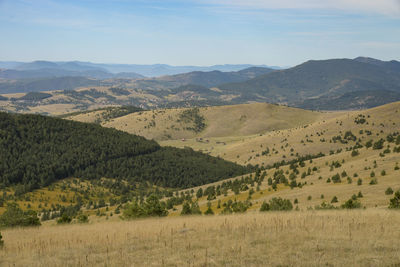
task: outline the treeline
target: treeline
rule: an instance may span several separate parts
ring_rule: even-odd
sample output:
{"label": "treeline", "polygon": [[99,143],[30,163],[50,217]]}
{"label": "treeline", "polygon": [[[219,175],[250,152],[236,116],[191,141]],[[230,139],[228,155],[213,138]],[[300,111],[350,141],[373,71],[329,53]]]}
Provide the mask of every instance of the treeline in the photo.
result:
{"label": "treeline", "polygon": [[185,188],[213,182],[249,172],[251,169],[188,149],[162,148],[155,142],[144,138],[101,126],[36,115],[25,115],[0,113],[0,188],[18,184],[16,193],[22,193],[48,185],[58,180],[69,177],[77,177],[87,179],[95,179],[103,177],[125,179],[131,182],[142,182],[147,181],[160,186],[174,188]]}

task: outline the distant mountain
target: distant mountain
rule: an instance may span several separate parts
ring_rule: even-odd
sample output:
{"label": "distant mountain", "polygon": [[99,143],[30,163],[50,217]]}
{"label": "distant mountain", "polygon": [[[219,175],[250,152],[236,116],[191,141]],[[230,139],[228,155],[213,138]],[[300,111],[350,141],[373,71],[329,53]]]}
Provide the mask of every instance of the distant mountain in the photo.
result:
{"label": "distant mountain", "polygon": [[[0,62],[0,68],[18,70],[24,70],[57,69],[72,71],[86,71],[93,70],[105,72],[109,72],[113,74],[123,73],[136,73],[148,77],[154,77],[184,73],[196,71],[202,71],[207,72],[216,70],[224,72],[240,71],[241,70],[252,67],[263,67],[275,69],[280,69],[280,67],[275,66],[269,67],[265,65],[238,64],[236,65],[231,64],[207,66],[173,66],[165,64],[142,65],[136,64],[113,64],[97,63],[76,61],[66,62],[36,61],[27,63],[15,62]],[[124,78],[122,74],[118,77]]]}
{"label": "distant mountain", "polygon": [[14,69],[18,66],[24,63],[13,61],[0,61],[0,69]]}
{"label": "distant mountain", "polygon": [[122,78],[128,78],[132,79],[143,78],[144,76],[133,72],[125,73],[110,73],[107,69],[97,66],[93,66],[82,64],[79,62],[60,62],[38,61],[27,63],[22,63],[17,65],[13,64],[3,64],[12,68],[4,69],[0,71],[0,78],[9,79],[21,79],[38,78],[57,77],[76,76],[99,79]]}
{"label": "distant mountain", "polygon": [[230,64],[223,65],[205,66],[207,67],[197,66],[172,66],[164,64],[145,65],[127,64],[105,64],[87,63],[83,63],[92,66],[97,66],[102,67],[113,73],[122,72],[135,72],[147,77],[156,77],[168,75],[173,75],[191,72],[198,71],[208,72],[213,71],[230,72],[235,71],[239,71],[247,68],[254,67],[261,67],[266,68],[279,69],[279,67],[269,67],[265,65],[261,65],[257,66],[248,64],[228,65]]}
{"label": "distant mountain", "polygon": [[102,82],[98,80],[90,79],[83,77],[58,77],[54,78],[49,78],[28,80],[8,81],[4,81],[0,82],[0,94],[12,93],[31,92],[45,91],[56,90],[71,90],[80,87],[94,86],[98,86],[102,84]]}
{"label": "distant mountain", "polygon": [[49,69],[58,69],[59,67],[60,66],[56,63],[47,61],[35,61],[28,63],[24,63],[20,65],[15,68],[17,70],[32,70]]}
{"label": "distant mountain", "polygon": [[310,99],[314,99],[313,103],[320,97],[322,102],[327,98],[333,98],[350,92],[383,90],[396,92],[400,92],[400,75],[375,64],[360,62],[356,60],[346,59],[331,59],[333,60],[310,61],[289,69],[272,72],[244,82],[223,84],[217,87],[225,93],[239,94],[241,96],[235,101],[261,101],[281,103],[285,103],[291,105],[296,105],[300,102]]}
{"label": "distant mountain", "polygon": [[400,72],[400,62],[395,60],[389,61],[383,61],[372,58],[366,57],[358,57],[353,60],[364,63],[366,63],[378,66],[383,68],[389,71]]}
{"label": "distant mountain", "polygon": [[338,96],[332,97],[322,97],[315,99],[308,99],[296,105],[301,108],[316,110],[337,110],[360,109],[365,109],[374,107],[382,105],[393,102],[400,101],[400,93],[386,90],[371,90],[367,91],[358,91],[346,93]]}
{"label": "distant mountain", "polygon": [[168,76],[164,76],[156,79],[160,81],[172,82],[183,85],[188,84],[198,85],[210,88],[218,85],[224,83],[245,81],[263,74],[269,73],[273,71],[273,69],[258,67],[252,67],[240,71],[234,72],[228,72],[214,71],[206,72],[198,71],[180,74]]}
{"label": "distant mountain", "polygon": [[90,70],[74,71],[56,68],[54,69],[48,69],[26,70],[12,70],[8,69],[4,70],[0,70],[0,78],[7,79],[27,79],[38,78],[61,77],[73,76],[78,77],[83,77],[99,79],[121,78],[125,78],[134,79],[143,78],[143,76],[139,74],[135,73],[122,73],[112,74],[112,73],[100,70]]}

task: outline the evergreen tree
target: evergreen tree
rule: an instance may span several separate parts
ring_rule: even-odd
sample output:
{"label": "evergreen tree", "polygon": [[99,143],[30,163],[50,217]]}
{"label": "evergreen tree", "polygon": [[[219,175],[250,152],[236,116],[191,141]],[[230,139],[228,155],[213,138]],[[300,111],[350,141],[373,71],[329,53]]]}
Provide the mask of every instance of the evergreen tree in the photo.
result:
{"label": "evergreen tree", "polygon": [[207,215],[214,215],[214,213],[211,207],[211,202],[208,202],[207,205],[208,207],[204,214]]}
{"label": "evergreen tree", "polygon": [[390,199],[390,201],[389,208],[392,209],[400,209],[400,190],[398,191],[397,191],[392,199]]}
{"label": "evergreen tree", "polygon": [[182,208],[181,215],[191,215],[192,213],[191,214],[191,209],[190,205],[188,201],[185,201],[183,204]]}

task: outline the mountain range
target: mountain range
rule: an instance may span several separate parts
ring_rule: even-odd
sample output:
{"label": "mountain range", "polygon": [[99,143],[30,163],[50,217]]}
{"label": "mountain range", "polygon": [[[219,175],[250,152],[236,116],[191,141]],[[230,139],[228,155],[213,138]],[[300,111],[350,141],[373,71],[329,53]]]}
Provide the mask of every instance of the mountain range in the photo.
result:
{"label": "mountain range", "polygon": [[[18,65],[12,70],[7,69],[0,71],[0,94],[21,92],[83,89],[76,94],[68,93],[68,99],[64,101],[61,97],[45,99],[50,104],[72,104],[87,108],[93,105],[137,105],[143,108],[170,107],[201,105],[213,105],[236,104],[255,102],[265,102],[281,104],[309,109],[328,110],[357,109],[368,108],[400,100],[400,62],[394,60],[390,61],[385,61],[364,57],[360,57],[353,59],[311,60],[291,68],[278,70],[264,67],[251,67],[230,72],[217,70],[207,71],[194,71],[171,75],[165,75],[153,78],[145,78],[133,72],[110,73],[105,64],[101,66],[87,63],[73,62],[59,63],[40,61]],[[87,97],[82,97],[86,89],[90,97],[90,103],[87,102]],[[40,105],[48,103],[30,101],[29,105]],[[248,65],[224,65],[224,67],[234,68]],[[28,78],[18,79],[18,74]],[[28,105],[24,103],[24,111]],[[64,94],[58,91],[57,95]],[[13,64],[8,62],[8,66]]]}
{"label": "mountain range", "polygon": [[[237,95],[236,101],[242,102],[250,100],[255,101],[263,101],[277,103],[281,103],[306,108],[311,108],[306,104],[310,102],[324,109],[324,105],[318,104],[317,101],[325,102],[345,96],[350,93],[361,94],[365,97],[375,98],[379,96],[381,102],[393,102],[392,97],[400,95],[400,62],[394,61],[387,62],[364,58],[357,58],[353,60],[349,59],[313,60],[289,69],[276,71],[259,76],[243,82],[223,84],[217,87],[225,94],[229,93]],[[348,101],[340,106],[335,106],[335,109],[348,109],[353,99],[347,97]],[[354,108],[369,107],[379,105],[372,100],[369,105],[359,104]]]}
{"label": "mountain range", "polygon": [[[165,64],[142,65],[136,64],[112,64],[85,62],[76,61],[64,62],[36,61],[25,63],[24,62],[0,61],[0,69],[9,70],[5,73],[0,73],[0,78],[7,78],[11,77],[18,78],[47,77],[46,75],[55,76],[83,76],[102,79],[113,78],[131,78],[154,77],[179,74],[196,71],[218,71],[227,72],[238,71],[255,66],[250,64],[238,64],[234,65],[230,64],[223,65],[203,66],[173,66]],[[277,69],[281,68],[276,66],[270,67],[264,65],[256,66]],[[38,74],[43,71],[43,75]],[[9,73],[12,69],[14,72]],[[26,71],[21,73],[18,71]],[[37,72],[30,73],[35,70]]]}

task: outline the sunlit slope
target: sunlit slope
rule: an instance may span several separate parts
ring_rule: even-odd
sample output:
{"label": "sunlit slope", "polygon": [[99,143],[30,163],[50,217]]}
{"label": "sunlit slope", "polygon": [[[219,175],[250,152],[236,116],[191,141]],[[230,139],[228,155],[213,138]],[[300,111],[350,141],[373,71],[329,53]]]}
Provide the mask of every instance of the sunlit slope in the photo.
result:
{"label": "sunlit slope", "polygon": [[[204,119],[205,127],[198,132],[186,129],[191,126],[191,122],[185,122],[180,117],[183,112],[189,109],[168,109],[149,111],[136,113],[115,119],[109,122],[104,123],[103,126],[114,128],[160,141],[163,140],[181,140],[181,139],[218,137],[237,136],[249,135],[263,133],[270,131],[291,128],[313,122],[321,118],[322,113],[275,105],[264,103],[248,104],[199,108],[198,115]],[[81,118],[72,118],[77,119],[81,120]]]}
{"label": "sunlit slope", "polygon": [[[291,159],[303,155],[323,153],[328,154],[332,151],[345,148],[355,144],[355,141],[347,140],[347,143],[343,143],[337,139],[336,143],[332,138],[339,136],[343,139],[346,132],[349,131],[363,142],[371,139],[375,140],[386,137],[386,134],[400,131],[400,101],[375,108],[362,111],[355,111],[331,113],[324,113],[317,121],[298,127],[268,132],[261,135],[235,136],[215,138],[209,138],[209,143],[201,142],[195,139],[186,140],[185,142],[178,141],[170,141],[160,142],[164,145],[169,145],[178,147],[189,146],[197,150],[201,150],[215,156],[220,156],[226,159],[243,164],[249,163],[253,164],[268,165],[279,161]],[[362,123],[362,119],[366,120]]]}

